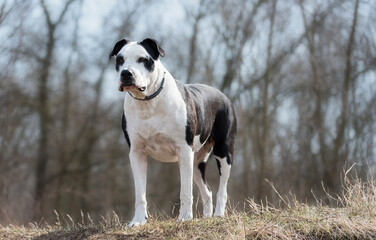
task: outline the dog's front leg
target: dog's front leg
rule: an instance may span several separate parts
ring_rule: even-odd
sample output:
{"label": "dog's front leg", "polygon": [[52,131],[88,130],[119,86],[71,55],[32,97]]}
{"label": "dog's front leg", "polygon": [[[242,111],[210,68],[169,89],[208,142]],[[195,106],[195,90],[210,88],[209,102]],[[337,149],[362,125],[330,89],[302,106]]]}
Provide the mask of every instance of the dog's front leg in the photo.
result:
{"label": "dog's front leg", "polygon": [[133,219],[128,226],[130,227],[142,225],[146,223],[147,217],[147,210],[146,191],[147,169],[147,158],[145,154],[133,151],[130,151],[130,161],[134,179],[135,193],[135,214]]}
{"label": "dog's front leg", "polygon": [[180,197],[180,210],[178,220],[181,221],[190,220],[193,216],[192,212],[193,198],[192,188],[193,182],[193,170],[194,154],[191,149],[185,149],[180,152],[179,161],[180,178],[181,182]]}

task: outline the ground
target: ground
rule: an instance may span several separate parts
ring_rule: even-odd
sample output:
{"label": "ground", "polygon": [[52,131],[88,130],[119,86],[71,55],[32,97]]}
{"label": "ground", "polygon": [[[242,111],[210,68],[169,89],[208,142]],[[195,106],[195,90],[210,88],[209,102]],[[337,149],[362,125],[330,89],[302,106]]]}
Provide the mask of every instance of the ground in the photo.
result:
{"label": "ground", "polygon": [[252,200],[248,201],[248,211],[240,212],[228,210],[227,216],[223,218],[196,218],[190,221],[178,222],[174,219],[165,219],[160,216],[152,216],[144,226],[128,228],[125,221],[121,219],[115,213],[108,219],[103,218],[101,222],[95,223],[88,217],[83,217],[83,221],[75,223],[70,219],[63,224],[60,217],[56,212],[57,222],[53,225],[46,224],[39,226],[32,224],[25,226],[0,226],[0,240],[23,239],[45,240],[50,239],[86,239],[93,240],[106,239],[110,240],[133,239],[376,239],[376,189],[374,180],[363,182],[356,178],[355,182],[346,181],[342,195],[335,198],[329,195],[336,203],[337,207],[330,207],[323,204],[319,199],[315,205],[310,205],[296,201],[294,197],[288,198],[280,196],[280,207],[274,207],[269,204],[257,204]]}

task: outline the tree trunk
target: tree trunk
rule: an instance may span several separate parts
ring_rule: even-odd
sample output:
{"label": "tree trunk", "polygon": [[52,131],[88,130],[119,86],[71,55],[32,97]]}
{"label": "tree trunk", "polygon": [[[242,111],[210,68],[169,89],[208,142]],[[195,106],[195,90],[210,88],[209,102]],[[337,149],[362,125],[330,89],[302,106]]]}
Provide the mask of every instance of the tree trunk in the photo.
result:
{"label": "tree trunk", "polygon": [[50,17],[50,13],[45,4],[44,0],[40,0],[41,7],[42,7],[47,25],[48,33],[48,37],[46,47],[46,55],[41,60],[40,72],[41,72],[38,84],[38,105],[39,125],[40,131],[38,153],[36,168],[36,180],[34,210],[34,219],[39,220],[43,213],[43,203],[46,181],[46,171],[49,158],[48,153],[49,131],[49,121],[50,117],[48,95],[48,82],[51,64],[53,56],[54,47],[56,42],[55,36],[55,31],[57,27],[61,22],[69,6],[74,0],[68,0],[65,5],[57,21],[53,23]]}
{"label": "tree trunk", "polygon": [[197,43],[197,39],[199,31],[199,24],[201,20],[203,17],[202,9],[203,5],[203,1],[201,0],[199,4],[200,4],[197,15],[194,18],[193,28],[192,31],[192,35],[190,39],[189,58],[188,68],[187,69],[187,83],[191,83],[195,72],[196,67],[195,63],[196,63]]}
{"label": "tree trunk", "polygon": [[270,179],[272,175],[272,170],[269,166],[270,166],[270,161],[269,157],[266,153],[271,151],[269,142],[270,136],[270,131],[269,105],[270,101],[269,94],[269,88],[270,84],[273,80],[273,70],[270,66],[272,57],[273,39],[273,31],[275,19],[275,13],[277,0],[273,0],[272,7],[270,17],[270,25],[268,39],[266,66],[267,71],[265,77],[265,82],[263,92],[263,102],[262,113],[261,115],[262,119],[260,124],[261,128],[260,138],[259,140],[260,144],[259,148],[260,154],[259,153],[260,161],[260,165],[259,174],[257,195],[259,199],[263,198],[269,195],[269,191],[265,191],[265,179]]}
{"label": "tree trunk", "polygon": [[49,156],[48,155],[49,127],[49,120],[50,116],[48,102],[48,80],[53,50],[55,42],[54,35],[55,27],[50,25],[49,32],[49,36],[47,46],[47,50],[46,55],[43,60],[41,67],[41,75],[39,79],[38,94],[38,107],[39,123],[40,133],[39,142],[37,163],[36,170],[36,179],[35,202],[35,220],[39,219],[43,212],[43,205],[42,203],[44,195],[45,187],[46,169]]}
{"label": "tree trunk", "polygon": [[350,83],[352,79],[352,56],[355,43],[355,35],[358,15],[359,1],[360,0],[356,0],[355,5],[352,24],[346,52],[346,65],[344,75],[344,79],[342,91],[341,102],[342,104],[341,109],[341,113],[339,117],[339,123],[337,126],[337,135],[334,141],[333,160],[330,171],[331,171],[330,178],[328,182],[328,187],[336,190],[339,186],[340,174],[341,167],[344,162],[340,155],[344,140],[345,133],[345,129],[347,124],[348,119],[349,99]]}

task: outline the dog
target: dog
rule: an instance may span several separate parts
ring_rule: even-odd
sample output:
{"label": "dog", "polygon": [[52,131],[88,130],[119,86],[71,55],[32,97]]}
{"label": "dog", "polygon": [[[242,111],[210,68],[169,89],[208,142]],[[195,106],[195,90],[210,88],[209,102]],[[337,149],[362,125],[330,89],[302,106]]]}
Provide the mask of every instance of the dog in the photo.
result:
{"label": "dog", "polygon": [[155,159],[164,162],[178,162],[180,171],[181,186],[180,191],[180,207],[178,221],[192,220],[193,215],[192,211],[193,197],[193,179],[199,189],[203,204],[203,217],[211,217],[213,213],[212,193],[206,182],[205,175],[207,161],[212,151],[217,162],[220,178],[214,216],[224,216],[226,208],[227,196],[227,184],[233,160],[234,144],[236,132],[236,117],[232,103],[222,92],[212,87],[201,84],[183,84],[175,79],[166,69],[159,59],[165,56],[165,52],[156,40],[148,38],[140,42],[129,41],[125,39],[118,41],[114,46],[109,56],[116,58],[115,68],[119,79],[119,91],[126,91],[122,121],[122,127],[125,138],[129,146],[129,156],[134,179],[135,193],[135,210],[134,217],[129,226],[136,226],[145,224],[147,220],[146,182],[147,174],[147,157],[150,156]]}

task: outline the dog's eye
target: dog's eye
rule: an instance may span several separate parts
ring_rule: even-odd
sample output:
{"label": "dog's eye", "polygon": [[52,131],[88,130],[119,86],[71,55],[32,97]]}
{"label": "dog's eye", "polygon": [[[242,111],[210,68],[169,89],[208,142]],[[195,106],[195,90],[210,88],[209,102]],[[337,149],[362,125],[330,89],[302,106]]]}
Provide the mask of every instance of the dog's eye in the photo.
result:
{"label": "dog's eye", "polygon": [[117,57],[116,61],[118,65],[120,65],[124,64],[124,58],[120,56],[118,57]]}
{"label": "dog's eye", "polygon": [[140,57],[138,60],[139,63],[143,63],[143,62],[147,61],[147,59],[143,57]]}

